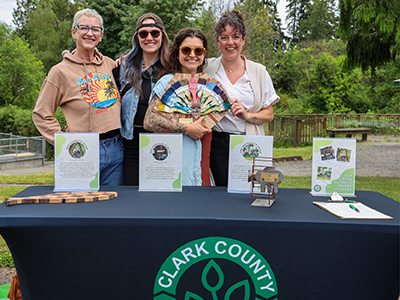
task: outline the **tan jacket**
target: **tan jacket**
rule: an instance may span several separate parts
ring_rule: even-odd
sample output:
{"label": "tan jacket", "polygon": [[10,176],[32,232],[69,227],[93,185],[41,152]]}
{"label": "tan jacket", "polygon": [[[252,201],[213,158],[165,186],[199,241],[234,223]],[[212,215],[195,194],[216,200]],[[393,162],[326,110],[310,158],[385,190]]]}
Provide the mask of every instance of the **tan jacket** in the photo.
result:
{"label": "tan jacket", "polygon": [[62,131],[59,122],[55,119],[54,115],[58,107],[60,107],[65,117],[67,124],[65,131],[74,132],[94,132],[103,133],[120,128],[120,97],[116,87],[112,73],[112,69],[114,65],[113,60],[100,54],[96,48],[95,53],[95,58],[91,63],[74,56],[75,50],[71,53],[68,51],[63,51],[63,61],[51,68],[48,75],[43,84],[35,107],[33,113],[33,120],[37,128],[44,138],[52,144],[54,144],[54,133]]}

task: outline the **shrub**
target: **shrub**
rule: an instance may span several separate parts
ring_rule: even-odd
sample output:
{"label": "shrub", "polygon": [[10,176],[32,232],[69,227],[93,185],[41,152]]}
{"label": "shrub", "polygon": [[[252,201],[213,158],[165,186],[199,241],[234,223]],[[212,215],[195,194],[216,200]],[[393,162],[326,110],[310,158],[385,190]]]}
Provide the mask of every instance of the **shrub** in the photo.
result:
{"label": "shrub", "polygon": [[[24,109],[13,105],[9,105],[4,107],[0,107],[0,132],[9,133],[28,137],[41,136],[36,127],[33,122],[32,117],[32,110],[28,109]],[[51,160],[53,159],[54,150],[53,146],[46,142],[46,153],[45,155],[46,159]],[[65,128],[66,122],[63,114],[59,108],[55,115],[56,119],[60,122],[61,128]]]}

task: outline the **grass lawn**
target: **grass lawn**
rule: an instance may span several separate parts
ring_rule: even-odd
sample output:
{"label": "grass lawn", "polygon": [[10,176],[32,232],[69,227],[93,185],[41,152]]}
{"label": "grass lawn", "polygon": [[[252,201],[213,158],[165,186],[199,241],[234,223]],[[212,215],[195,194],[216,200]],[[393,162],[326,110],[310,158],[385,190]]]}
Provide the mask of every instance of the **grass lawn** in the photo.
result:
{"label": "grass lawn", "polygon": [[[395,201],[400,202],[400,178],[386,177],[360,177],[356,176],[355,185],[357,190],[375,191],[395,200]],[[281,188],[302,188],[311,189],[311,177],[286,177],[285,175],[284,181],[278,186]]]}
{"label": "grass lawn", "polygon": [[[297,156],[301,156],[303,160],[311,160],[312,158],[312,146],[305,146],[307,147],[289,148],[274,148],[273,151],[273,155],[275,158],[284,157]],[[311,182],[310,185],[311,187]]]}

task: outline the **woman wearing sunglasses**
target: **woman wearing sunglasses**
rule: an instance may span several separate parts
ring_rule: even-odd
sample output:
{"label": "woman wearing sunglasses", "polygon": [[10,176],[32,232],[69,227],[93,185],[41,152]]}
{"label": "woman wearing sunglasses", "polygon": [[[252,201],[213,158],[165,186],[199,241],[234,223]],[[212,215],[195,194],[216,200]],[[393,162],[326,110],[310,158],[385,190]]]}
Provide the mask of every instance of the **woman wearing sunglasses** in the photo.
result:
{"label": "woman wearing sunglasses", "polygon": [[151,102],[147,111],[144,122],[144,128],[152,132],[165,133],[169,132],[176,133],[183,133],[183,141],[182,184],[187,186],[190,185],[206,185],[205,182],[209,182],[209,149],[207,150],[203,147],[201,139],[208,133],[211,139],[211,132],[201,125],[205,117],[201,117],[190,124],[185,124],[166,119],[157,113],[157,109],[160,102],[160,98],[169,82],[176,73],[194,74],[202,72],[206,64],[207,48],[208,46],[206,38],[200,30],[193,28],[184,28],[176,36],[170,50],[168,68],[161,74],[164,75],[157,83],[153,90],[151,97]]}
{"label": "woman wearing sunglasses", "polygon": [[132,40],[132,50],[127,54],[123,56],[122,65],[113,70],[120,93],[121,97],[121,133],[124,139],[124,166],[123,170],[124,178],[124,185],[138,185],[139,179],[139,134],[143,132],[147,132],[143,127],[143,120],[148,106],[150,94],[160,74],[164,72],[167,60],[169,42],[161,18],[152,13],[148,13],[141,16],[137,21],[135,31]]}
{"label": "woman wearing sunglasses", "polygon": [[217,124],[213,127],[212,136],[210,160],[210,165],[216,186],[227,186],[228,179],[229,149],[229,134],[264,135],[263,123],[273,121],[273,105],[279,101],[279,97],[275,92],[272,81],[266,69],[263,65],[253,62],[245,58],[241,53],[246,41],[246,30],[242,14],[240,12],[233,10],[222,15],[217,24],[215,30],[215,38],[222,55],[218,58],[212,58],[208,60],[208,65],[205,71],[210,77],[215,77],[222,85],[228,94],[231,100],[231,108],[229,113]]}

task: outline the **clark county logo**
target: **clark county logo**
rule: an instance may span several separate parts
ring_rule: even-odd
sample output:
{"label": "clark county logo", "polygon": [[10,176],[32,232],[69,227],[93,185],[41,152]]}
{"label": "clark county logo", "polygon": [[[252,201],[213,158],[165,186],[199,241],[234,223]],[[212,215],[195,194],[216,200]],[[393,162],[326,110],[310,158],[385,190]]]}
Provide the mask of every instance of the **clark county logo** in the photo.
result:
{"label": "clark county logo", "polygon": [[256,250],[242,242],[233,239],[221,237],[207,237],[189,242],[175,251],[165,260],[158,273],[155,282],[153,300],[171,300],[175,299],[184,300],[278,300],[277,284],[272,270],[266,260]]}

